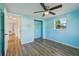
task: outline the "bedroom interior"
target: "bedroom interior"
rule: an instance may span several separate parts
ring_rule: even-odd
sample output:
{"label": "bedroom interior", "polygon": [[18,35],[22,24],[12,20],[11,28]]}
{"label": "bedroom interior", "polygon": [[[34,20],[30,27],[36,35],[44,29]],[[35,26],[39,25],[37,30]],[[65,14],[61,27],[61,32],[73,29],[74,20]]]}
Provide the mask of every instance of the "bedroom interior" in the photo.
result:
{"label": "bedroom interior", "polygon": [[79,22],[79,4],[77,3],[28,3],[30,4],[26,3],[0,3],[0,32],[2,35],[0,37],[0,55],[13,56],[79,56],[79,26],[78,28]]}

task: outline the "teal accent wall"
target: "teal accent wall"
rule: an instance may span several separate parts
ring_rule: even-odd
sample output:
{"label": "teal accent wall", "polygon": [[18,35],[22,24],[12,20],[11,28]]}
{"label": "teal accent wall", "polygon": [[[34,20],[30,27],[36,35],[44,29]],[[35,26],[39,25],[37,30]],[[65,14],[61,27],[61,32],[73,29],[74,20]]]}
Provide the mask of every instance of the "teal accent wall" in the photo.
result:
{"label": "teal accent wall", "polygon": [[[45,21],[45,38],[49,39],[50,40],[59,42],[73,47],[78,48],[79,48],[79,10],[75,10],[75,11],[65,14],[59,16],[53,17],[46,19],[45,19],[44,23]],[[67,21],[67,28],[64,30],[55,30],[54,27],[54,20],[59,19],[63,18],[61,17],[66,17]]]}
{"label": "teal accent wall", "polygon": [[0,3],[0,55],[4,55],[4,10],[3,12],[4,9]]}

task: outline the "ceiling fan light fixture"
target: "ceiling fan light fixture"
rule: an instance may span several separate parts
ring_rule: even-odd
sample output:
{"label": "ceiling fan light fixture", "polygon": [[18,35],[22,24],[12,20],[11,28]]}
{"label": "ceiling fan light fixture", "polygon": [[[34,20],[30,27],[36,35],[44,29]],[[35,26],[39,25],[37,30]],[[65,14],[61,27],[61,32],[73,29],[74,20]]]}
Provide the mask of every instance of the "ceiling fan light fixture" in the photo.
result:
{"label": "ceiling fan light fixture", "polygon": [[62,4],[56,6],[51,8],[49,6],[45,6],[45,4],[44,3],[40,3],[40,4],[44,10],[42,11],[38,11],[33,13],[39,13],[43,12],[42,16],[49,15],[49,14],[54,15],[55,15],[57,14],[51,11],[62,7]]}
{"label": "ceiling fan light fixture", "polygon": [[44,14],[47,15],[50,13],[47,11],[45,11]]}

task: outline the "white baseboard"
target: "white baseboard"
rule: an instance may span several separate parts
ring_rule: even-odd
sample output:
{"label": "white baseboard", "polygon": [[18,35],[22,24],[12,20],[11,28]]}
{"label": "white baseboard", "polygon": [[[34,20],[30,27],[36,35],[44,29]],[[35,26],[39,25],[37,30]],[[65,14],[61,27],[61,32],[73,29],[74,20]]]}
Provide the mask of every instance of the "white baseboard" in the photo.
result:
{"label": "white baseboard", "polygon": [[[57,41],[51,39],[51,41],[57,42],[65,45],[68,46],[78,49],[79,49],[79,47],[74,46],[63,42]],[[48,40],[49,40],[49,39],[48,38]]]}

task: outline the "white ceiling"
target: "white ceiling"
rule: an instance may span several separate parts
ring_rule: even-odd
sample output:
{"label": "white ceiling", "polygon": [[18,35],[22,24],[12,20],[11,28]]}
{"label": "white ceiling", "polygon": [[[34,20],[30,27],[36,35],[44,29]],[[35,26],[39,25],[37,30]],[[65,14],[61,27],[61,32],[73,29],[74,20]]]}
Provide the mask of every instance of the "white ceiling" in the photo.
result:
{"label": "white ceiling", "polygon": [[[43,10],[43,9],[39,3],[4,3],[4,5],[7,9],[9,12],[20,14],[26,15],[30,15],[37,18],[42,18],[42,17],[42,13],[34,13],[32,12],[39,11]],[[77,3],[60,3],[63,5],[62,8],[56,9],[51,12],[57,13],[56,14],[55,16],[64,14],[72,11],[76,9],[79,9],[79,4]],[[51,7],[49,8],[56,6],[60,4],[58,3],[45,3],[45,5]],[[53,17],[55,15],[50,15],[52,14],[48,15],[44,17],[43,18],[48,17]]]}

